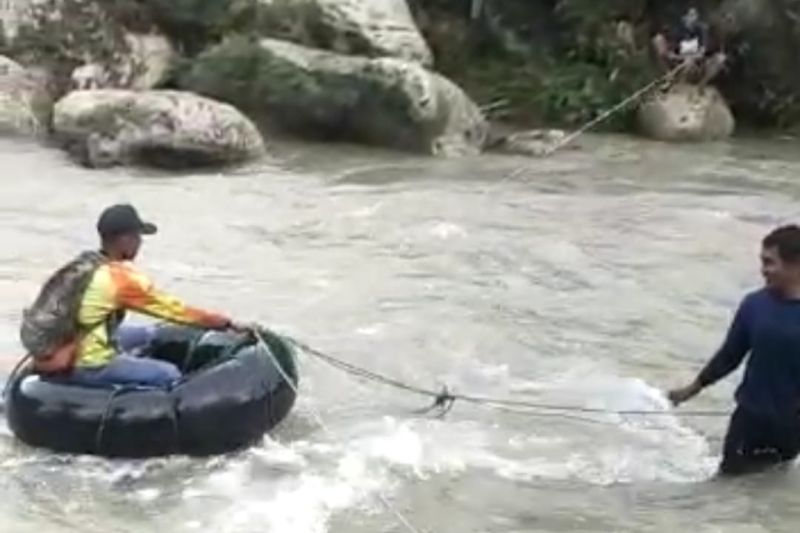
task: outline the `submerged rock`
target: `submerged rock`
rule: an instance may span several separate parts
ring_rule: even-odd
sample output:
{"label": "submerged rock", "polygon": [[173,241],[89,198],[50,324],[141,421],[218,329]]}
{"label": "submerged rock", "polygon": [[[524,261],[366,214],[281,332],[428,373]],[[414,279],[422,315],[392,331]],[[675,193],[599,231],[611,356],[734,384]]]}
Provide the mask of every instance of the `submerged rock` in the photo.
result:
{"label": "submerged rock", "polygon": [[106,167],[120,164],[139,163],[170,168],[192,167],[236,163],[257,157],[265,152],[261,135],[253,123],[232,106],[193,94],[176,91],[137,91],[106,89],[72,92],[58,102],[54,109],[53,126],[55,136],[77,160],[89,167]]}
{"label": "submerged rock", "polygon": [[452,155],[479,152],[486,140],[488,125],[477,105],[457,86],[442,76],[427,70],[418,63],[392,58],[369,59],[326,52],[278,40],[266,39],[258,42],[236,38],[201,55],[179,81],[181,87],[233,104],[270,125],[304,137],[319,139],[353,141],[431,154]]}
{"label": "submerged rock", "polygon": [[519,155],[537,157],[541,157],[550,155],[555,151],[561,148],[561,144],[566,140],[567,135],[564,130],[554,129],[534,129],[497,136],[492,142],[490,147],[492,151],[512,155]]}
{"label": "submerged rock", "polygon": [[701,88],[690,85],[681,84],[673,86],[667,93],[659,93],[644,101],[638,111],[638,120],[641,131],[647,136],[658,140],[669,141],[706,141],[723,139],[731,136],[735,128],[735,121],[727,104],[718,91],[712,87]]}

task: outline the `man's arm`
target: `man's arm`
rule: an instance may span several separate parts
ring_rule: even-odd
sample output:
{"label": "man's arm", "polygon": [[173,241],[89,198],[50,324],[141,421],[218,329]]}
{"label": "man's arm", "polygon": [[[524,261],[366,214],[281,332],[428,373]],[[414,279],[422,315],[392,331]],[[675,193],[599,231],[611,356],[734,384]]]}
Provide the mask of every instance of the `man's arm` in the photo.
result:
{"label": "man's arm", "polygon": [[696,395],[703,389],[715,383],[735,370],[741,363],[751,347],[749,330],[750,332],[751,315],[749,299],[745,299],[739,307],[730,326],[726,337],[721,347],[701,371],[693,382],[685,387],[670,391],[669,396],[673,403],[677,405],[690,399]]}
{"label": "man's arm", "polygon": [[751,319],[748,305],[745,301],[737,311],[724,342],[713,358],[708,363],[698,375],[697,380],[704,388],[722,379],[735,370],[739,366],[750,349],[750,337],[749,333]]}
{"label": "man's arm", "polygon": [[151,281],[144,275],[134,271],[128,267],[112,267],[112,277],[115,284],[117,302],[121,307],[170,322],[186,325],[217,329],[223,329],[231,326],[232,322],[229,318],[223,315],[188,306],[178,298],[157,290]]}

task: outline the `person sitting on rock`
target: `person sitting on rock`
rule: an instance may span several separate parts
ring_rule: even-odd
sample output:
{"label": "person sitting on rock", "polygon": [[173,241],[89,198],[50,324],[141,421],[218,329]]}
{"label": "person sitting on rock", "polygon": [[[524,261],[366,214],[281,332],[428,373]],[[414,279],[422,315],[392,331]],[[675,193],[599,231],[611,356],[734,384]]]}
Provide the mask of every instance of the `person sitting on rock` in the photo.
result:
{"label": "person sitting on rock", "polygon": [[676,28],[658,32],[653,38],[652,43],[659,65],[664,73],[670,72],[678,67],[682,67],[676,78],[680,81],[697,84],[703,87],[719,74],[726,62],[726,56],[722,51],[710,52],[709,47],[709,33],[707,25],[701,20],[697,8],[691,6],[684,15]]}

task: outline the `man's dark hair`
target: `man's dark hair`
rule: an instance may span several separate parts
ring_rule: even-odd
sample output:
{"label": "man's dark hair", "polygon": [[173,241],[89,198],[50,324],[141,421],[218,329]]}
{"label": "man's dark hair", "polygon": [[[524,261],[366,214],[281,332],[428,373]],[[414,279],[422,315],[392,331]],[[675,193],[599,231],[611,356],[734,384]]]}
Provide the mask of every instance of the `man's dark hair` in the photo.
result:
{"label": "man's dark hair", "polygon": [[800,227],[794,224],[790,224],[776,228],[772,231],[763,239],[762,244],[763,248],[776,248],[781,261],[795,263],[800,261]]}

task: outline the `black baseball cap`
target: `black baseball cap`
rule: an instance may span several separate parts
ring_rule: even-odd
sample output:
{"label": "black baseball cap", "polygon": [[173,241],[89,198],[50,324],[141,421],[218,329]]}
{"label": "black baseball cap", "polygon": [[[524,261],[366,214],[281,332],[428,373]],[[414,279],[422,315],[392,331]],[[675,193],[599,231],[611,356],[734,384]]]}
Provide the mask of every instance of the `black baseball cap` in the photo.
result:
{"label": "black baseball cap", "polygon": [[97,222],[97,229],[101,237],[113,237],[123,234],[135,232],[144,235],[151,235],[157,233],[157,226],[151,223],[142,221],[136,209],[131,204],[116,204],[105,209],[101,214]]}

